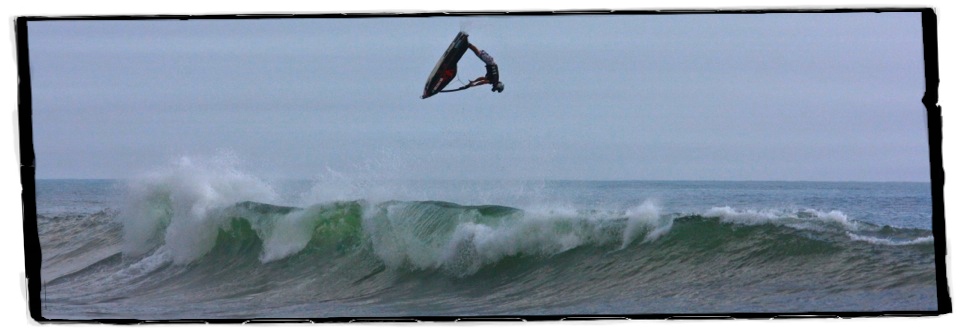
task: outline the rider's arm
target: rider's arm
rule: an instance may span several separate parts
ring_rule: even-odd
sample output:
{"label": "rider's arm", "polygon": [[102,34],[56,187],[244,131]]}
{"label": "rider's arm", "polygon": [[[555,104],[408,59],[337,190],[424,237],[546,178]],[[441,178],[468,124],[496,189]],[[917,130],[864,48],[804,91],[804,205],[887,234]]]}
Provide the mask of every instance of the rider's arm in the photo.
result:
{"label": "rider's arm", "polygon": [[468,47],[474,52],[476,56],[480,57],[480,53],[477,47],[472,44],[468,44]]}

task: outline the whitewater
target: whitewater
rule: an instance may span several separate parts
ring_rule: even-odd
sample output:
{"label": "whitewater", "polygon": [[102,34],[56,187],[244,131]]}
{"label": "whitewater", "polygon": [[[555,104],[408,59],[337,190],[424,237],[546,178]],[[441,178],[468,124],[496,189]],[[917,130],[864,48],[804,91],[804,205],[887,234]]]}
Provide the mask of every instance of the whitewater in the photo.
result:
{"label": "whitewater", "polygon": [[938,307],[930,183],[615,181],[540,181],[380,180],[328,171],[313,180],[264,180],[239,170],[235,164],[186,160],[128,180],[37,180],[37,231],[41,247],[41,315],[52,320],[316,318],[597,315],[874,312],[935,311]]}

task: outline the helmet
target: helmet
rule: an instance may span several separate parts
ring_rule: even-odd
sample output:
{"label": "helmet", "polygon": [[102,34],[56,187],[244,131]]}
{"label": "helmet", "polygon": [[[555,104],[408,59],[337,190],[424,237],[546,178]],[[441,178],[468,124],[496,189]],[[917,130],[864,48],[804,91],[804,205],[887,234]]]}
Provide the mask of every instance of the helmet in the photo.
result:
{"label": "helmet", "polygon": [[491,91],[495,91],[499,93],[503,91],[504,89],[504,85],[502,82],[498,82],[492,87]]}

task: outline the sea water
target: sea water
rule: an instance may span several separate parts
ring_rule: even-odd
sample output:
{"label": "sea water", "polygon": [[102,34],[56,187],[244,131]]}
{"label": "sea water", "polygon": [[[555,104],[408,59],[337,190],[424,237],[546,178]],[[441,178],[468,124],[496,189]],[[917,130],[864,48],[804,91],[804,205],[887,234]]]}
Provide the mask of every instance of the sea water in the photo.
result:
{"label": "sea water", "polygon": [[43,318],[78,320],[100,319],[333,318],[456,316],[609,315],[930,311],[938,308],[930,183],[646,181],[380,181],[325,177],[313,180],[267,181],[236,171],[213,170],[188,165],[130,180],[36,180],[41,265],[41,311]]}

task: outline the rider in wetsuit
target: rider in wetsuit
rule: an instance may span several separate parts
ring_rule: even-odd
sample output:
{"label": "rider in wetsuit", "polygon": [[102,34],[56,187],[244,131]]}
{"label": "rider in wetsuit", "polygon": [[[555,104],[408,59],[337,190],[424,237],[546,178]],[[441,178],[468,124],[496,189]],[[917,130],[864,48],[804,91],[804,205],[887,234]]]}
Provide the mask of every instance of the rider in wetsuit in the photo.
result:
{"label": "rider in wetsuit", "polygon": [[467,86],[468,87],[483,85],[488,83],[492,85],[491,91],[502,92],[504,88],[504,84],[499,79],[498,65],[494,61],[493,57],[483,50],[479,50],[475,45],[469,44],[469,48],[486,64],[486,75],[471,81]]}

